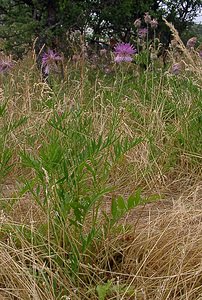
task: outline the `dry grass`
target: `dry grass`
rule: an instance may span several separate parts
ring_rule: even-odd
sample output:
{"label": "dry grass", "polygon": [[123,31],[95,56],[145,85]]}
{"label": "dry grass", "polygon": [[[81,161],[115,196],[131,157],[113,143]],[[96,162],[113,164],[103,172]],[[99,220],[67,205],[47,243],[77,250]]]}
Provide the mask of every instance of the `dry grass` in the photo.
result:
{"label": "dry grass", "polygon": [[[106,299],[142,299],[161,300],[168,299],[190,300],[201,299],[202,293],[202,256],[201,252],[202,244],[202,183],[198,182],[179,193],[179,190],[173,198],[137,207],[119,223],[125,228],[124,233],[111,236],[97,244],[94,244],[94,249],[88,264],[81,264],[80,284],[76,294],[67,277],[65,282],[69,288],[71,299],[96,299],[94,284],[103,284],[108,280],[112,281],[113,288]],[[0,266],[1,290],[5,299],[48,299],[53,300],[57,298],[50,289],[49,283],[38,286],[34,279],[34,273],[44,268],[43,262],[30,245],[22,241],[24,247],[20,250],[16,248],[12,235],[7,240],[3,240],[0,245]],[[1,223],[9,222],[2,214]],[[53,270],[49,268],[48,272],[51,279]],[[64,280],[61,273],[59,280]]]}
{"label": "dry grass", "polygon": [[[181,55],[177,55],[179,61],[182,65],[186,70],[191,72],[196,75],[197,80],[200,86],[201,86],[201,81],[202,71],[201,64],[201,60],[198,54],[194,49],[188,50],[182,41],[177,30],[176,30],[174,26],[165,19],[163,17],[163,19],[165,23],[169,28],[172,34],[172,36],[174,40],[176,43],[176,49],[180,54]],[[173,59],[174,58],[171,52],[170,55]],[[176,59],[174,59],[174,62],[176,62]]]}
{"label": "dry grass", "polygon": [[[16,66],[15,73],[7,78],[6,88],[0,90],[0,102],[7,102],[7,112],[0,124],[3,128],[24,116],[28,117],[27,122],[5,135],[4,146],[14,149],[12,159],[16,164],[1,184],[1,203],[0,226],[1,233],[0,252],[0,299],[11,300],[37,300],[98,299],[96,291],[97,285],[106,284],[107,280],[111,281],[111,287],[106,299],[127,300],[202,300],[202,191],[201,154],[185,150],[177,142],[177,134],[183,132],[185,120],[188,120],[194,101],[192,92],[180,94],[176,101],[176,89],[168,82],[161,99],[163,76],[152,90],[153,95],[148,103],[144,102],[138,93],[132,86],[130,95],[122,99],[118,108],[103,93],[109,91],[109,98],[119,87],[105,86],[105,83],[97,78],[94,85],[85,87],[83,82],[76,79],[70,80],[71,75],[67,69],[65,80],[55,88],[42,81],[39,73],[36,69],[35,59],[30,53],[27,58]],[[130,138],[144,136],[143,142],[123,155],[114,165],[105,185],[117,188],[105,197],[102,209],[108,212],[112,197],[119,195],[126,197],[141,187],[145,195],[158,194],[161,200],[138,207],[122,218],[117,229],[105,239],[94,242],[92,251],[87,253],[80,265],[80,273],[74,281],[64,272],[68,265],[68,260],[64,261],[64,266],[53,266],[52,256],[45,257],[41,252],[41,245],[35,246],[17,231],[13,234],[12,227],[19,226],[26,229],[26,225],[33,232],[41,225],[47,223],[47,217],[29,193],[22,196],[19,192],[21,188],[20,175],[31,179],[34,171],[23,169],[18,152],[22,150],[37,156],[42,143],[49,143],[50,128],[47,129],[47,122],[55,112],[68,112],[78,108],[81,103],[85,105],[84,98],[85,89],[81,91],[81,86],[87,89],[87,94],[92,92],[92,99],[86,98],[92,105],[87,104],[82,116],[84,120],[90,116],[93,121],[92,130],[96,137],[102,134],[104,139],[108,136],[112,115],[117,114],[120,122],[114,133],[121,138],[126,136]],[[194,54],[187,51],[174,27],[165,21],[171,30],[184,56],[185,64],[196,76],[196,86],[200,85],[201,68],[195,63]],[[158,155],[153,154],[149,137],[152,137]],[[170,103],[177,110],[175,117],[170,117]],[[58,244],[58,251],[65,257],[65,250]],[[47,102],[54,100],[54,107],[49,108]],[[176,160],[175,166],[170,167],[169,161]],[[133,107],[135,112],[142,118],[134,118]],[[69,123],[72,116],[68,116],[64,123]],[[183,108],[182,118],[179,113],[178,108]],[[86,183],[92,184],[90,175]],[[60,288],[68,292],[60,294]],[[176,153],[170,158],[173,148]],[[43,240],[47,247],[49,241]],[[196,157],[198,163],[192,163]],[[167,128],[172,125],[172,131]]]}
{"label": "dry grass", "polygon": [[[198,184],[190,190],[176,199],[146,205],[144,208],[140,207],[134,210],[127,220],[132,226],[128,233],[117,237],[112,237],[104,243],[103,247],[98,249],[97,258],[98,264],[93,265],[92,269],[102,275],[104,281],[107,278],[116,281],[118,280],[120,286],[124,284],[127,288],[119,297],[118,299],[185,299],[201,299],[202,293],[202,257],[201,253],[202,241],[202,205],[202,185]],[[131,292],[131,288],[133,292],[133,296],[129,297],[127,292]]]}

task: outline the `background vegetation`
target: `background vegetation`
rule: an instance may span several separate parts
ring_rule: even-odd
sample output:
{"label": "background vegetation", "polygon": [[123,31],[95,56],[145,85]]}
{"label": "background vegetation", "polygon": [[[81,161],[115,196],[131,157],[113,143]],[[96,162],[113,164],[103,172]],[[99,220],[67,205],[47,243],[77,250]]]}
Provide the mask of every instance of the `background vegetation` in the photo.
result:
{"label": "background vegetation", "polygon": [[7,39],[4,45],[4,49],[19,56],[28,51],[35,41],[35,47],[37,54],[45,43],[45,45],[68,54],[69,50],[69,44],[68,40],[71,32],[77,30],[84,34],[84,38],[88,38],[90,29],[90,35],[92,40],[106,39],[109,45],[109,38],[114,37],[127,43],[136,32],[133,23],[137,18],[142,18],[145,12],[149,12],[151,15],[159,20],[160,24],[158,31],[162,42],[168,45],[169,39],[169,31],[161,19],[162,15],[170,22],[172,22],[181,35],[190,26],[194,18],[200,10],[202,5],[202,0],[182,1],[159,1],[149,0],[145,1],[125,0],[92,1],[92,0],[79,1],[67,0],[39,0],[2,0],[0,6],[0,38]]}

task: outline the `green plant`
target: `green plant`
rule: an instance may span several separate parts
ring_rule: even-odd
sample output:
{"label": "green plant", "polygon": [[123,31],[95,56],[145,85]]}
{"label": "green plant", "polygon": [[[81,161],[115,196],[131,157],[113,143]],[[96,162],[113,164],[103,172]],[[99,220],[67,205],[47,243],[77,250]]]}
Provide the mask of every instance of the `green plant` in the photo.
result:
{"label": "green plant", "polygon": [[[143,141],[139,138],[133,140],[126,137],[120,138],[116,133],[118,123],[117,114],[112,119],[107,136],[99,133],[95,138],[95,133],[93,133],[93,125],[92,118],[85,116],[84,111],[80,111],[72,112],[61,116],[55,113],[48,123],[47,128],[49,140],[42,143],[37,157],[25,151],[21,153],[22,165],[34,171],[34,177],[30,180],[25,179],[25,187],[22,191],[23,194],[27,191],[31,192],[36,202],[41,208],[47,216],[47,226],[43,227],[43,233],[38,229],[41,235],[48,241],[56,259],[60,261],[58,254],[59,247],[64,249],[70,263],[70,269],[72,274],[76,273],[83,259],[83,255],[90,250],[93,240],[101,238],[101,228],[99,224],[99,211],[103,201],[104,197],[116,188],[107,184],[111,171],[127,152],[134,148]],[[118,198],[118,205],[116,208],[114,200],[112,203],[112,218],[109,223],[111,229],[116,224],[117,220],[129,210],[137,205],[141,202],[140,194],[129,198],[125,207],[123,198]],[[88,221],[88,227],[85,226]]]}

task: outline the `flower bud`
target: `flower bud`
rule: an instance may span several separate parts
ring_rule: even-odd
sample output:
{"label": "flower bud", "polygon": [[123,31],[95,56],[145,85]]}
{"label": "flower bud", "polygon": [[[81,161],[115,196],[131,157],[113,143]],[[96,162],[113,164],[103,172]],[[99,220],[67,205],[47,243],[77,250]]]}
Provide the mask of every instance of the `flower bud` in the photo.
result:
{"label": "flower bud", "polygon": [[140,28],[141,26],[141,19],[139,18],[134,21],[134,25],[136,28]]}
{"label": "flower bud", "polygon": [[182,69],[182,67],[180,63],[174,63],[171,68],[171,73],[175,75],[181,74],[180,73]]}
{"label": "flower bud", "polygon": [[145,39],[147,36],[148,32],[147,28],[142,28],[138,30],[138,35],[141,39]]}
{"label": "flower bud", "polygon": [[158,21],[155,19],[153,19],[153,21],[152,19],[150,23],[151,27],[151,28],[156,29],[158,26]]}
{"label": "flower bud", "polygon": [[171,42],[171,44],[172,48],[176,48],[178,44],[178,43],[176,39],[172,39]]}
{"label": "flower bud", "polygon": [[194,48],[197,41],[197,38],[195,37],[190,38],[187,42],[186,47],[189,49]]}
{"label": "flower bud", "polygon": [[149,24],[151,21],[151,17],[147,11],[144,16],[144,20],[146,24]]}
{"label": "flower bud", "polygon": [[81,59],[80,55],[78,55],[74,54],[72,57],[72,61],[77,62]]}
{"label": "flower bud", "polygon": [[105,49],[101,49],[99,53],[101,54],[99,55],[103,57],[106,56],[107,52],[107,50]]}

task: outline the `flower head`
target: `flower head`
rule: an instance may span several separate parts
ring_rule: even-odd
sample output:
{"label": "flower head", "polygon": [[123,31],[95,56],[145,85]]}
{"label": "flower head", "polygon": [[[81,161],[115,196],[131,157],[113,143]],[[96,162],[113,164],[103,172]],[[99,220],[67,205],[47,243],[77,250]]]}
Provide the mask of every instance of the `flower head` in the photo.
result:
{"label": "flower head", "polygon": [[62,57],[57,53],[52,50],[49,49],[46,53],[43,54],[42,59],[42,66],[44,69],[45,74],[49,74],[51,70],[57,72],[58,70],[57,62],[62,60]]}
{"label": "flower head", "polygon": [[146,24],[149,24],[151,21],[151,17],[147,11],[144,16],[144,20]]}
{"label": "flower head", "polygon": [[115,62],[131,62],[133,60],[132,55],[136,53],[136,49],[129,43],[119,43],[119,44],[115,46],[114,50],[115,56]]}
{"label": "flower head", "polygon": [[199,53],[199,57],[202,58],[202,50],[200,50]]}
{"label": "flower head", "polygon": [[0,62],[0,73],[6,73],[10,71],[14,65],[14,62],[9,58],[4,58],[6,59],[1,59]]}
{"label": "flower head", "polygon": [[106,57],[107,53],[107,50],[105,49],[101,49],[99,52],[100,56],[102,57]]}
{"label": "flower head", "polygon": [[172,48],[176,48],[178,44],[177,40],[176,39],[172,39],[170,44]]}
{"label": "flower head", "polygon": [[194,48],[197,41],[197,38],[195,37],[190,38],[187,42],[186,47],[189,49]]}
{"label": "flower head", "polygon": [[139,18],[134,21],[134,25],[136,28],[140,28],[141,26],[141,19]]}
{"label": "flower head", "polygon": [[182,67],[180,63],[174,63],[171,68],[171,73],[175,75],[181,74],[180,73],[182,69]]}
{"label": "flower head", "polygon": [[151,28],[156,29],[158,26],[158,21],[155,19],[153,19],[153,21],[152,19],[150,23],[151,27]]}
{"label": "flower head", "polygon": [[105,74],[110,74],[112,71],[112,69],[108,67],[105,67],[104,70]]}
{"label": "flower head", "polygon": [[76,54],[75,53],[72,57],[72,61],[77,62],[81,60],[81,56]]}
{"label": "flower head", "polygon": [[140,38],[145,39],[148,33],[148,29],[146,28],[142,28],[138,30],[138,34]]}

